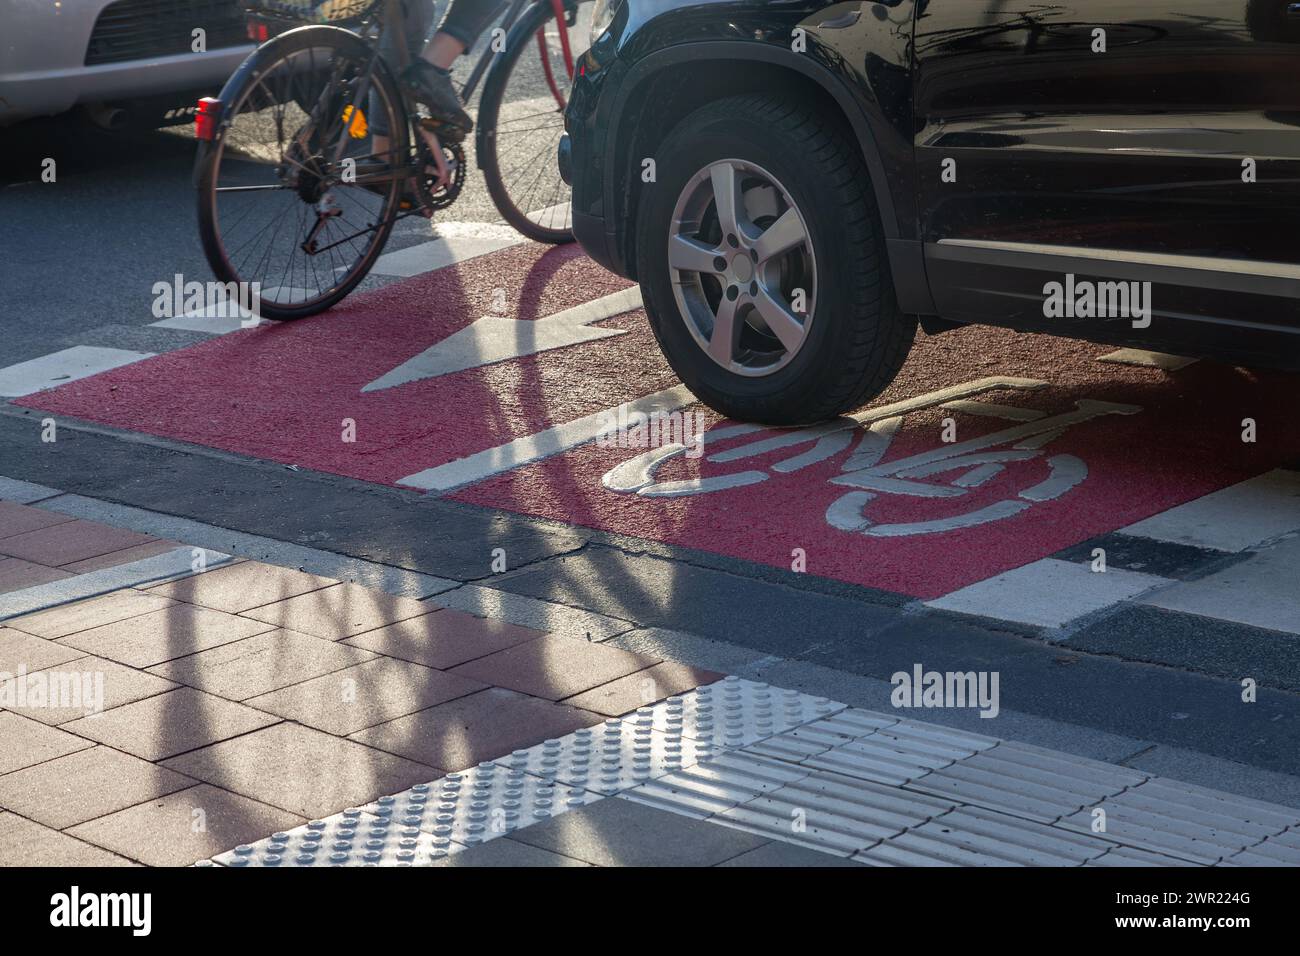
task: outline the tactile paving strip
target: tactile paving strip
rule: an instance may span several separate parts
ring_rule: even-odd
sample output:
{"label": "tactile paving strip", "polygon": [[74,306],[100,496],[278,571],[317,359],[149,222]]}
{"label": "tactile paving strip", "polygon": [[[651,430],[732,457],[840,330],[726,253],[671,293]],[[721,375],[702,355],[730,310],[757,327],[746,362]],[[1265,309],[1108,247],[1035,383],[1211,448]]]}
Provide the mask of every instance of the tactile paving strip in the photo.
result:
{"label": "tactile paving strip", "polygon": [[1049,824],[1078,811],[1090,811],[1105,799],[1144,782],[1148,776],[1135,770],[1061,754],[1017,743],[1003,742],[996,747],[972,756],[944,769],[935,771],[912,783],[912,788],[948,797],[960,803],[984,807]]}
{"label": "tactile paving strip", "polygon": [[719,750],[710,740],[697,740],[682,736],[681,732],[655,730],[652,708],[644,708],[628,718],[614,718],[594,727],[582,728],[564,737],[547,741],[498,760],[500,764],[544,778],[609,796],[696,764]]}
{"label": "tactile paving strip", "polygon": [[809,771],[775,759],[742,751],[728,751],[700,764],[646,783],[621,795],[627,799],[701,819],[742,804],[807,776]]}
{"label": "tactile paving strip", "polygon": [[329,867],[426,865],[431,861],[466,848],[444,836],[438,836],[354,809],[350,809],[322,820],[313,821],[289,831],[277,833],[254,844],[241,846],[215,857],[212,862],[229,867]]}
{"label": "tactile paving strip", "polygon": [[898,788],[823,772],[810,775],[739,806],[723,811],[710,819],[715,822],[732,826],[762,835],[824,851],[847,856],[954,809],[954,803]]}
{"label": "tactile paving strip", "polygon": [[1051,866],[1077,866],[1105,855],[1113,846],[1103,840],[1070,832],[978,807],[963,807],[925,823],[856,856],[858,860],[878,865]]}
{"label": "tactile paving strip", "polygon": [[902,785],[994,747],[999,742],[992,738],[910,720],[899,721],[802,761],[806,766],[892,785]]}
{"label": "tactile paving strip", "polygon": [[[1300,812],[1286,808],[1172,781],[1152,779],[1099,804],[1105,811],[1105,836],[1111,841],[1200,863],[1213,863],[1231,858],[1233,863],[1243,862],[1237,856],[1248,850],[1259,852],[1258,845],[1270,837],[1281,837],[1287,829],[1300,825]],[[1088,830],[1092,823],[1092,811],[1084,809],[1062,821],[1060,826],[1078,831]]]}
{"label": "tactile paving strip", "polygon": [[598,794],[543,779],[494,762],[489,762],[460,773],[452,773],[432,783],[418,785],[398,794],[384,797],[362,808],[365,813],[468,846],[478,844],[599,799]]}
{"label": "tactile paving strip", "polygon": [[709,741],[717,747],[738,748],[822,718],[846,708],[845,704],[728,675],[723,681],[700,687],[688,694],[674,697],[637,713],[652,712],[655,730],[692,740]]}

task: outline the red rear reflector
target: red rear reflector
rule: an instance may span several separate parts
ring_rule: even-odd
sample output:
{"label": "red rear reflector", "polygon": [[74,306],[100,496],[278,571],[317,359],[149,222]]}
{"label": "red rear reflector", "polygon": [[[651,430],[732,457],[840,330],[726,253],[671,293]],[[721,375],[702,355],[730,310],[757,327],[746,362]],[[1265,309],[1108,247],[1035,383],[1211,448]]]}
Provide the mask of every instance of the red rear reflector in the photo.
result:
{"label": "red rear reflector", "polygon": [[246,31],[249,39],[255,42],[266,42],[269,38],[269,26],[265,23],[249,20],[246,25]]}
{"label": "red rear reflector", "polygon": [[204,97],[198,101],[195,119],[195,136],[201,140],[210,141],[214,139],[221,114],[221,101],[213,97]]}

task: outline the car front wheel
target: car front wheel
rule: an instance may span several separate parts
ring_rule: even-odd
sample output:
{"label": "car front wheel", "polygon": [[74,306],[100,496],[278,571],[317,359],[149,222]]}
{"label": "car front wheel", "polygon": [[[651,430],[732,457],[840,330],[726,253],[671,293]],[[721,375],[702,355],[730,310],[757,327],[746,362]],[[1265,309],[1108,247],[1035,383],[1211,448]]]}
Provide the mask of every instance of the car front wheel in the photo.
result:
{"label": "car front wheel", "polygon": [[642,185],[637,220],[637,267],[649,320],[663,353],[682,381],[706,404],[732,418],[774,425],[797,425],[820,421],[863,404],[890,384],[905,359],[915,331],[915,321],[898,312],[867,172],[857,149],[831,119],[786,99],[750,94],[716,101],[691,114],[671,132],[660,149],[656,182]]}

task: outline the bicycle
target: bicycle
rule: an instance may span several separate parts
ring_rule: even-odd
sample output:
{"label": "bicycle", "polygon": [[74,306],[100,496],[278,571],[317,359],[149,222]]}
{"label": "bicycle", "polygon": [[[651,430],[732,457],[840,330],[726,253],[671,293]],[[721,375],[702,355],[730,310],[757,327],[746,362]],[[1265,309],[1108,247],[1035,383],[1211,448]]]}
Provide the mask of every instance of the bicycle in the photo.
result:
{"label": "bicycle", "polygon": [[[403,29],[399,0],[246,0],[250,37],[261,42],[215,97],[201,99],[195,121],[199,147],[194,174],[203,251],[216,276],[257,305],[256,315],[281,321],[322,313],[348,295],[370,272],[400,218],[429,217],[455,203],[465,183],[466,154],[458,133],[425,116],[395,78],[412,60],[399,33],[390,62],[380,50],[385,31]],[[567,187],[559,177],[556,153],[577,53],[570,36],[584,0],[505,0],[503,17],[461,90],[466,103],[486,76],[478,117],[476,151],[492,200],[505,220],[530,239],[550,243],[572,242]],[[376,153],[373,143],[386,132],[387,146]],[[542,95],[518,99],[519,87]],[[506,179],[515,169],[523,169],[518,183]],[[522,154],[523,165],[502,169]],[[536,59],[524,57],[535,41]]]}

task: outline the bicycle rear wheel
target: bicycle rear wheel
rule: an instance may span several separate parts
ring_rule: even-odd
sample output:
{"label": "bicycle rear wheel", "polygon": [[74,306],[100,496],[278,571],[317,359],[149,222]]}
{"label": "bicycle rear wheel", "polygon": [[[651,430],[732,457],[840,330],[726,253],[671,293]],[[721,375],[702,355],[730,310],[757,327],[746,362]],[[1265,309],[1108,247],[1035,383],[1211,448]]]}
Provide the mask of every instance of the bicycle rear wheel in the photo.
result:
{"label": "bicycle rear wheel", "polygon": [[564,128],[563,113],[570,93],[574,63],[588,45],[592,2],[566,2],[566,21],[563,36],[550,0],[540,0],[525,10],[487,76],[478,115],[478,156],[493,203],[508,223],[528,237],[541,242],[560,243],[573,241],[570,189],[560,175],[556,152]]}
{"label": "bicycle rear wheel", "polygon": [[[223,123],[214,140],[202,143],[196,167],[200,231],[207,260],[220,281],[240,284],[241,295],[254,290],[262,316],[282,321],[323,312],[347,295],[365,277],[383,249],[396,219],[402,183],[392,176],[391,167],[408,160],[408,126],[400,91],[371,46],[355,34],[335,27],[315,26],[290,31],[256,50],[222,90]],[[372,154],[372,128],[388,129],[391,148],[381,157]]]}

